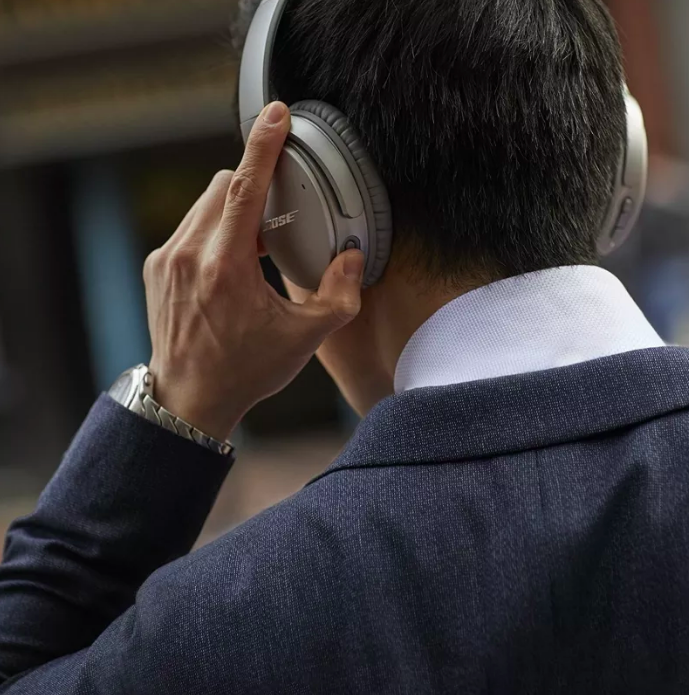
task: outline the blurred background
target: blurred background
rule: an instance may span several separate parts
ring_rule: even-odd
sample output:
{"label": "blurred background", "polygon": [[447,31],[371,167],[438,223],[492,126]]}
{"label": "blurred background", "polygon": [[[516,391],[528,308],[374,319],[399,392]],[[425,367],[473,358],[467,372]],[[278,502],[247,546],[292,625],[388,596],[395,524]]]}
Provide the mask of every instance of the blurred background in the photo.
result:
{"label": "blurred background", "polygon": [[[242,153],[234,107],[238,63],[229,38],[236,0],[0,0],[0,539],[11,519],[30,510],[97,394],[106,389],[124,368],[150,360],[141,269],[146,254],[166,241],[217,170],[236,167]],[[607,265],[618,274],[661,335],[669,342],[689,345],[689,45],[685,37],[689,21],[688,0],[608,0],[624,44],[630,87],[644,109],[651,148],[650,186],[646,207],[634,238]],[[256,408],[244,421],[240,435],[242,451],[202,536],[202,543],[298,489],[334,458],[357,422],[315,360],[285,392]],[[277,285],[279,278],[268,261],[265,273]]]}

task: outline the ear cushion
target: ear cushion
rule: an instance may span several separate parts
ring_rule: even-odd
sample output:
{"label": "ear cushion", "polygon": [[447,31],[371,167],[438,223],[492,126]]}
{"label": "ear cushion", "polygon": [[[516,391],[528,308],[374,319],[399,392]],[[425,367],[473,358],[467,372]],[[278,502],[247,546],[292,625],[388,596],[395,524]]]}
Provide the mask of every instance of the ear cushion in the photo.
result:
{"label": "ear cushion", "polygon": [[369,272],[364,279],[364,284],[368,286],[376,282],[382,275],[389,259],[393,236],[392,213],[386,188],[371,157],[367,153],[360,138],[343,113],[334,107],[316,100],[303,100],[291,106],[291,110],[311,113],[326,123],[339,137],[353,157],[357,164],[368,191],[374,215],[375,228],[370,235],[369,243],[373,245],[370,254],[374,261]]}

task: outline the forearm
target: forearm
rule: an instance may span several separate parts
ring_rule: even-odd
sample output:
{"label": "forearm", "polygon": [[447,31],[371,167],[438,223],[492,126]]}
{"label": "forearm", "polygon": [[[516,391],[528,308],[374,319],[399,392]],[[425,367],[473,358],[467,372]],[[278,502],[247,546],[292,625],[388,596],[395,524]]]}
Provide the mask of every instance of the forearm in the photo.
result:
{"label": "forearm", "polygon": [[35,513],[14,523],[8,534],[3,562],[0,566],[0,680],[89,646],[110,623],[132,605],[137,589],[155,569],[188,552],[196,539],[232,461],[173,434],[129,412],[105,396],[100,398],[85,422],[54,477],[41,496]]}

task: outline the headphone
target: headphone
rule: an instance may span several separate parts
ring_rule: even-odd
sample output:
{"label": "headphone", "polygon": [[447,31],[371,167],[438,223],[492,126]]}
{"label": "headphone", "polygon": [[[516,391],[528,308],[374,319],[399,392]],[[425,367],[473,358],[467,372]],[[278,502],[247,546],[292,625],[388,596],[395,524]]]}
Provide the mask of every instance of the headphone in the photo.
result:
{"label": "headphone", "polygon": [[[366,257],[363,282],[364,288],[372,285],[382,276],[389,258],[393,234],[392,213],[386,188],[373,161],[364,148],[359,136],[341,111],[321,101],[305,100],[291,105],[291,129],[277,164],[267,199],[261,238],[266,249],[281,273],[302,288],[316,290],[326,269],[338,253],[351,248],[361,249]],[[615,178],[614,191],[598,241],[598,250],[601,255],[609,254],[627,239],[639,217],[646,190],[648,162],[648,144],[641,107],[625,87],[627,115],[627,140]],[[277,31],[288,0],[263,0],[256,11],[247,34],[239,75],[239,111],[242,136],[246,144],[253,124],[265,106],[271,101],[270,68]]]}

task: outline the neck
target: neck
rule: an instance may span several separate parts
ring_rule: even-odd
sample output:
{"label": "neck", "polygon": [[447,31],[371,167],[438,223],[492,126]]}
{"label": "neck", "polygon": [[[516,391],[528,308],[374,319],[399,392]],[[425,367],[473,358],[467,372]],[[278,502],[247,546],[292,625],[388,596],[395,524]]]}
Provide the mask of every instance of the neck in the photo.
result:
{"label": "neck", "polygon": [[391,264],[387,271],[383,282],[371,289],[375,294],[375,319],[378,353],[386,373],[390,379],[394,379],[395,368],[404,348],[415,332],[434,314],[447,304],[457,298],[491,282],[488,278],[449,285],[441,283],[433,284],[410,277],[398,264]]}

